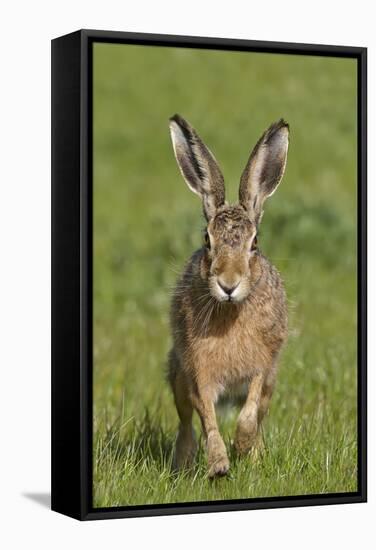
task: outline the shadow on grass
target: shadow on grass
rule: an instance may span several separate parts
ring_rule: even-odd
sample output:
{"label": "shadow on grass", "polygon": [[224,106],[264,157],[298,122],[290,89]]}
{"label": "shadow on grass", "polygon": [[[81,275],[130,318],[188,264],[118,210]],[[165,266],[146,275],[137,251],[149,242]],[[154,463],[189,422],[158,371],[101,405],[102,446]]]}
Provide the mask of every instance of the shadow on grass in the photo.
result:
{"label": "shadow on grass", "polygon": [[166,470],[173,473],[172,465],[175,441],[176,434],[164,430],[159,416],[154,413],[150,413],[148,409],[140,420],[132,418],[121,424],[119,419],[101,435],[98,436],[98,440],[96,444],[96,454],[95,459],[99,466],[102,461],[111,460],[111,461],[132,462],[136,469],[143,465],[151,466],[153,464],[158,470]]}

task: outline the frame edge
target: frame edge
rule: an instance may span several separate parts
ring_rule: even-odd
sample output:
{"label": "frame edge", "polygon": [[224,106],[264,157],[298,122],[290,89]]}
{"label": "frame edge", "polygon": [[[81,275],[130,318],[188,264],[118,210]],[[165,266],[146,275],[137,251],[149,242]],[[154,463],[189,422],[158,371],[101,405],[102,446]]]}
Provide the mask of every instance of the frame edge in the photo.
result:
{"label": "frame edge", "polygon": [[80,95],[81,91],[80,76],[80,31],[51,41],[51,205],[52,222],[51,227],[52,263],[51,267],[52,285],[51,310],[51,430],[51,509],[77,519],[81,518],[80,505],[81,499],[80,482],[82,475],[80,461],[81,432],[79,422],[79,412],[81,387],[80,372],[80,346],[81,334],[79,322],[80,316],[80,246],[79,242],[80,226],[80,115]]}

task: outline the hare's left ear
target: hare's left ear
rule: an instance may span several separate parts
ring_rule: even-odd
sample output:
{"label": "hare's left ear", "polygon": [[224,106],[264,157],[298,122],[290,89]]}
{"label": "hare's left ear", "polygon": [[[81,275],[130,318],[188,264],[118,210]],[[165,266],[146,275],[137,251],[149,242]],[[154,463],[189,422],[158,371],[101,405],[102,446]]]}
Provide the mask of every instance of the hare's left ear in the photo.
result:
{"label": "hare's left ear", "polygon": [[250,216],[257,224],[261,221],[263,204],[266,198],[273,194],[280,182],[284,173],[286,164],[289,138],[289,126],[282,118],[280,121],[271,125],[261,137],[252,152],[241,178],[239,190],[239,202],[248,212]]}

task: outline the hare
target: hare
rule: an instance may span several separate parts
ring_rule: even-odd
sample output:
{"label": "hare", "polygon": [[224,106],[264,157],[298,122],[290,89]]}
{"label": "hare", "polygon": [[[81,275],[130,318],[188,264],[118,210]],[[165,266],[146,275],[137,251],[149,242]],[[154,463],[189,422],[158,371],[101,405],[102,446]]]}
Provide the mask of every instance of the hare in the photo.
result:
{"label": "hare", "polygon": [[261,422],[268,408],[275,384],[278,355],[288,335],[286,298],[282,280],[276,269],[259,250],[257,236],[265,199],[273,194],[282,179],[286,165],[290,126],[282,120],[271,125],[260,138],[252,152],[240,180],[239,203],[231,206],[225,200],[225,188],[223,176],[215,158],[189,123],[180,116],[175,114],[170,120],[170,129],[174,153],[181,172],[189,188],[201,197],[206,224],[203,246],[192,255],[176,285],[171,304],[171,322],[173,345],[168,357],[168,374],[180,422],[174,458],[176,469],[192,466],[197,446],[191,419],[195,409],[200,417],[206,445],[209,477],[224,475],[229,471],[229,462],[225,446],[217,425],[215,406],[220,397],[244,395],[243,405],[238,418],[234,442],[235,449],[240,454],[247,453],[259,445]]}

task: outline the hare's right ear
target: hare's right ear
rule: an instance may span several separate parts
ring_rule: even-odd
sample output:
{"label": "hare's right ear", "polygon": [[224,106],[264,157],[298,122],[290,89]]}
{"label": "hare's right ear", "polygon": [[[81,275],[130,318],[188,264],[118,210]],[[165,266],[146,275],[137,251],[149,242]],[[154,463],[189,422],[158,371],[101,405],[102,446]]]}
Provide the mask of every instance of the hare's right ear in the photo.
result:
{"label": "hare's right ear", "polygon": [[175,156],[181,172],[189,188],[195,193],[202,197],[203,204],[203,208],[206,219],[208,220],[214,216],[217,209],[224,204],[225,198],[225,189],[223,176],[214,157],[188,122],[178,115],[174,115],[170,120],[170,130]]}

